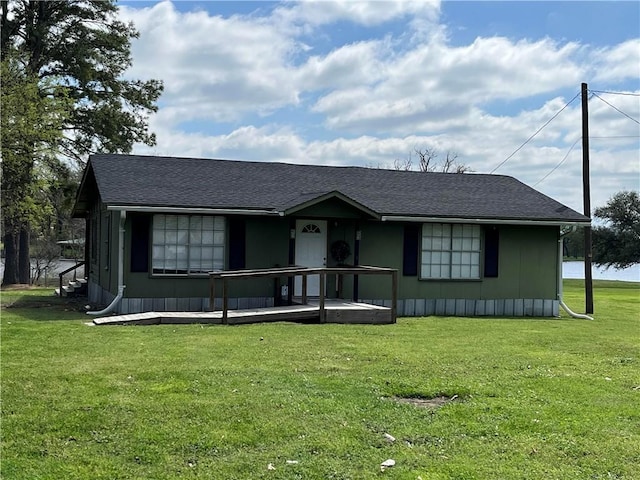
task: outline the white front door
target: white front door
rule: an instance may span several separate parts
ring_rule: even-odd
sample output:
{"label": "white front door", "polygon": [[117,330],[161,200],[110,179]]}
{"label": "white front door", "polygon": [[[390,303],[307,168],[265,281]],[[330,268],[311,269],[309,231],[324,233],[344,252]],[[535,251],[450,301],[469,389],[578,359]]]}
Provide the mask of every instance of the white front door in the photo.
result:
{"label": "white front door", "polygon": [[[295,264],[307,267],[322,267],[326,266],[327,247],[327,221],[319,220],[296,220],[295,259]],[[319,296],[319,275],[311,275],[307,277],[307,296]],[[294,295],[298,296],[302,296],[302,277],[296,277]]]}

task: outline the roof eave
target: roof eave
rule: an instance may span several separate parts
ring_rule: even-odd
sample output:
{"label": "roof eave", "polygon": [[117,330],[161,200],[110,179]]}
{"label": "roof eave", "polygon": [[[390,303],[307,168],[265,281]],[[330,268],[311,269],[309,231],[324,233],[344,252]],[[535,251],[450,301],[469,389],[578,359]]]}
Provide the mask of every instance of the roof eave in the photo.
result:
{"label": "roof eave", "polygon": [[228,215],[270,216],[281,216],[284,214],[276,209],[230,208],[200,207],[159,206],[140,205],[112,204],[106,206],[107,210],[148,213],[188,214]]}
{"label": "roof eave", "polygon": [[515,225],[557,226],[571,225],[580,226],[591,226],[591,220],[586,221],[563,219],[519,219],[497,218],[474,218],[452,217],[405,216],[400,215],[382,215],[380,219],[384,222],[407,222],[430,223],[464,223],[468,224]]}

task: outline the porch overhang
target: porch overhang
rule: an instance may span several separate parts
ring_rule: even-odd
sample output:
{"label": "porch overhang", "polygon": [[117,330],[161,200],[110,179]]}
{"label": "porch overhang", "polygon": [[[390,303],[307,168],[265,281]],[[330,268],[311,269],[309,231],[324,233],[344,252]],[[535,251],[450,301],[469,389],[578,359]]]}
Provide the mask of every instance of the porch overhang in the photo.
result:
{"label": "porch overhang", "polygon": [[366,217],[373,219],[380,220],[380,215],[376,212],[368,207],[344,194],[336,190],[324,193],[323,193],[286,208],[281,212],[286,216],[292,215],[327,201],[336,199],[344,203],[354,209],[362,213]]}

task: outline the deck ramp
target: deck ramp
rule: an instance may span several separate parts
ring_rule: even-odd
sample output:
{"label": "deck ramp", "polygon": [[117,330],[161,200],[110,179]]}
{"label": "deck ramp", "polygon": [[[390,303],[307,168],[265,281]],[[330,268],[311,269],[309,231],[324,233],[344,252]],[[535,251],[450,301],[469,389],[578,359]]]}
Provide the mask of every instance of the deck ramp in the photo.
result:
{"label": "deck ramp", "polygon": [[[95,325],[146,325],[169,324],[223,324],[222,311],[212,312],[148,312],[108,316],[94,319],[90,324]],[[319,322],[319,307],[316,302],[312,301],[305,305],[295,305],[252,309],[228,310],[227,324],[232,325],[267,322],[287,321],[296,322]],[[336,300],[327,300],[325,304],[326,316],[326,323],[363,324],[384,324],[393,323],[390,308],[362,303]]]}

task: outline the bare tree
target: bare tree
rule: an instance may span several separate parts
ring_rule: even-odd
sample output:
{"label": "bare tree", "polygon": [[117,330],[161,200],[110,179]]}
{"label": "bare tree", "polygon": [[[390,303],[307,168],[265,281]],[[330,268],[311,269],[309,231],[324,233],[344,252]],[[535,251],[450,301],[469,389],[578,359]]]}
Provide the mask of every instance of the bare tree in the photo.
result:
{"label": "bare tree", "polygon": [[409,153],[406,159],[394,159],[394,170],[409,171],[413,170],[414,154],[417,161],[417,168],[421,172],[465,173],[474,171],[468,166],[457,162],[458,156],[457,152],[447,151],[444,161],[441,163],[436,162],[439,155],[436,149],[429,147],[425,147],[421,149],[415,148],[414,151]]}

